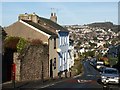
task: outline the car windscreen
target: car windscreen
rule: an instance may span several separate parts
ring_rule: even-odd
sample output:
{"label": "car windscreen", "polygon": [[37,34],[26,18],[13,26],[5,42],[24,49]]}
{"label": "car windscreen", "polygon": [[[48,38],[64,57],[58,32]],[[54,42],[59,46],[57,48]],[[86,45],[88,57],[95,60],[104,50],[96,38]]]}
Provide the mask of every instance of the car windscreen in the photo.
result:
{"label": "car windscreen", "polygon": [[118,74],[117,70],[108,70],[110,69],[104,71],[106,72],[104,73],[109,74]]}

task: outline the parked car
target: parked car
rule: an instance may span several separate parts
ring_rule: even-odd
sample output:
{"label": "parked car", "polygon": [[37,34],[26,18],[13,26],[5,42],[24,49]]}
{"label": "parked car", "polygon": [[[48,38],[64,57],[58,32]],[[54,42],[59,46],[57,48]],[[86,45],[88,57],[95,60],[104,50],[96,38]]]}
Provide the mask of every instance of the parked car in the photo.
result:
{"label": "parked car", "polygon": [[95,67],[96,67],[97,62],[96,58],[94,58],[90,60],[90,64]]}
{"label": "parked car", "polygon": [[118,70],[114,68],[113,68],[108,67],[104,68],[102,73],[101,74],[101,82],[105,84],[111,83],[112,84],[119,84],[120,78]]}
{"label": "parked car", "polygon": [[106,68],[106,66],[101,66],[99,69],[100,72],[103,72],[104,68]]}
{"label": "parked car", "polygon": [[99,69],[102,67],[104,67],[104,62],[102,61],[97,61],[96,68]]}

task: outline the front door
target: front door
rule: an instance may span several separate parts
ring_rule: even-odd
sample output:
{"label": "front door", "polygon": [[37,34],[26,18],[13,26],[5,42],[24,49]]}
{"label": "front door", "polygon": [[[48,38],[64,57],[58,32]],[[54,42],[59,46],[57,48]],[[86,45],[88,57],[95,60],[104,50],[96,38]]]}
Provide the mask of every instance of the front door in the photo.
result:
{"label": "front door", "polygon": [[52,64],[52,58],[50,61],[50,76],[52,79],[53,75]]}

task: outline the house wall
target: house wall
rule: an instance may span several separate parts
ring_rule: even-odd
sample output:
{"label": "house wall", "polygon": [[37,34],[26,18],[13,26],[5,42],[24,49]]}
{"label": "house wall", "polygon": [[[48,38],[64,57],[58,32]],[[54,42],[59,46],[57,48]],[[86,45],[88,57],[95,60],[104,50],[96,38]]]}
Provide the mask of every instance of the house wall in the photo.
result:
{"label": "house wall", "polygon": [[40,31],[38,34],[38,31],[36,31],[30,27],[29,27],[18,21],[18,22],[15,23],[11,25],[6,28],[5,29],[5,30],[8,35],[8,36],[12,36],[21,37],[25,38],[26,40],[39,39],[46,43],[48,42],[48,37],[40,33]]}
{"label": "house wall", "polygon": [[[50,38],[49,41],[49,77],[50,75],[50,60],[52,60],[52,65],[53,77],[57,77],[58,75],[58,54],[56,50],[58,47],[58,38],[56,38],[56,49],[54,49],[54,38]],[[54,69],[54,58],[56,58],[56,69]]]}
{"label": "house wall", "polygon": [[69,61],[68,56],[69,52],[68,54],[69,42],[69,35],[68,34],[70,33],[66,32],[59,32],[59,47],[61,50],[59,57],[59,61],[58,64],[59,62],[58,68],[59,66],[58,70],[59,72],[62,71],[68,70],[69,72]]}

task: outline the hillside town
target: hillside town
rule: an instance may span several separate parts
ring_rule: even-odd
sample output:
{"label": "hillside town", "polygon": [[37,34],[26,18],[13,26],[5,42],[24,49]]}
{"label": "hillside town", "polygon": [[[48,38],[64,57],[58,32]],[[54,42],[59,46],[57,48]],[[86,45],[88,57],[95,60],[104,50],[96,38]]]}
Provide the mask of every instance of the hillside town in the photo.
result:
{"label": "hillside town", "polygon": [[[102,53],[100,54],[105,55],[108,51],[110,47],[119,45],[120,44],[119,35],[120,37],[120,32],[116,32],[111,29],[111,27],[110,27],[106,30],[107,29],[103,29],[102,25],[100,29],[100,27],[92,27],[89,25],[67,25],[63,27],[67,28],[70,32],[69,31],[70,35],[70,39],[74,40],[74,47],[78,52],[82,53],[90,51],[95,51],[97,53]],[[104,24],[107,23],[106,21]],[[110,23],[109,21],[108,23]],[[100,22],[99,24],[101,24]]]}

